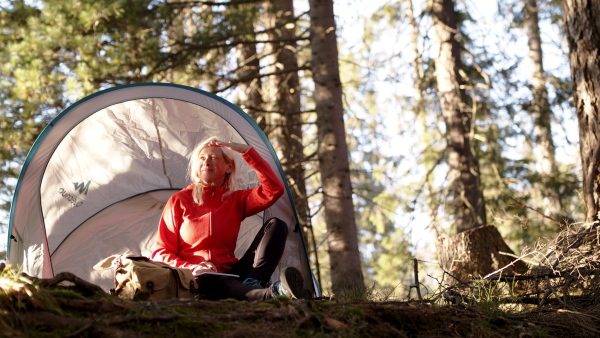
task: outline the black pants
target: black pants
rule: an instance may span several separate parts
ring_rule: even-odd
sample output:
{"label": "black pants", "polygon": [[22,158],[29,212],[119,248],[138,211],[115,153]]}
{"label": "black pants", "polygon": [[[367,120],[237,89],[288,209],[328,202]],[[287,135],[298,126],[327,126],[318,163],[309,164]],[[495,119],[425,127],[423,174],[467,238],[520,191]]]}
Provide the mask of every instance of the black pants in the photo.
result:
{"label": "black pants", "polygon": [[224,276],[204,276],[196,279],[199,285],[199,291],[203,298],[214,300],[228,298],[251,301],[258,300],[263,300],[272,298],[271,289],[241,284],[247,278],[253,278],[261,282],[262,285],[266,285],[270,279],[282,256],[287,238],[288,232],[288,228],[286,223],[277,218],[272,218],[265,222],[252,243],[244,255],[227,273],[235,274],[241,277],[235,278]]}

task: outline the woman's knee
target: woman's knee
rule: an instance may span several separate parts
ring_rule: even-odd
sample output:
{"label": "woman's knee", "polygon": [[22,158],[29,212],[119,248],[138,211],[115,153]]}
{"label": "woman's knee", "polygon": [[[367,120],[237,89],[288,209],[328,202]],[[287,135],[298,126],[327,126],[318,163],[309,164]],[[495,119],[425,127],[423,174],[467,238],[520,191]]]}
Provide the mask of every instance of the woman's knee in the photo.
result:
{"label": "woman's knee", "polygon": [[280,236],[287,236],[288,232],[288,227],[286,223],[280,219],[275,217],[274,217],[267,220],[265,228],[265,232],[268,232],[275,233]]}

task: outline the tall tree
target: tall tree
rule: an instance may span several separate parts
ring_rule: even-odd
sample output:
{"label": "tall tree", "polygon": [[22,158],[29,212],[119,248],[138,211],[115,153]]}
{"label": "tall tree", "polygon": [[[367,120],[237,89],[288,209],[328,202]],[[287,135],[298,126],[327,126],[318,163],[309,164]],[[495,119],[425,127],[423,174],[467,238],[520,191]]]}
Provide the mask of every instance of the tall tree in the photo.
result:
{"label": "tall tree", "polygon": [[457,39],[457,17],[453,0],[434,0],[432,7],[434,30],[437,41],[436,49],[438,54],[435,60],[437,83],[442,113],[446,127],[447,149],[447,161],[450,168],[449,176],[450,180],[449,192],[452,199],[450,205],[453,209],[454,221],[458,233],[486,224],[486,214],[483,195],[480,185],[480,175],[478,160],[472,148],[471,132],[472,124],[472,112],[468,97],[464,89],[464,81],[461,75],[463,64],[461,58],[461,47]]}
{"label": "tall tree", "polygon": [[264,113],[262,91],[263,87],[262,82],[260,60],[260,56],[257,51],[256,34],[254,33],[257,29],[255,21],[258,10],[258,6],[253,4],[241,4],[232,8],[238,14],[234,16],[236,31],[241,35],[240,42],[236,48],[237,70],[237,76],[239,80],[237,104],[254,119],[264,132],[268,134],[266,117]]}
{"label": "tall tree", "polygon": [[311,32],[310,36],[312,55],[311,67],[314,84],[314,98],[317,114],[316,123],[318,130],[318,157],[321,179],[323,202],[328,234],[327,240],[330,259],[332,286],[334,293],[340,293],[365,290],[358,247],[357,229],[352,198],[352,188],[350,178],[349,156],[344,121],[344,113],[342,99],[342,88],[340,80],[335,20],[332,0],[310,0]]}
{"label": "tall tree", "polygon": [[574,104],[579,122],[579,137],[583,176],[583,198],[585,206],[585,222],[593,222],[599,220],[598,213],[600,206],[600,107],[600,20],[600,3],[596,1],[584,0],[565,0],[563,4],[563,18],[566,36],[569,47],[569,56],[571,72]]}
{"label": "tall tree", "polygon": [[413,77],[415,93],[415,98],[414,109],[417,114],[421,114],[424,110],[423,88],[424,78],[424,73],[422,56],[419,47],[419,30],[417,22],[414,15],[413,4],[412,0],[405,0],[406,6],[405,14],[410,28],[411,37],[410,38],[410,49],[413,53],[412,65],[413,67]]}
{"label": "tall tree", "polygon": [[546,87],[546,77],[543,62],[542,42],[540,32],[537,0],[524,0],[524,24],[528,39],[529,55],[531,66],[531,83],[532,99],[530,107],[534,123],[534,151],[536,170],[541,178],[535,185],[535,191],[539,192],[544,213],[553,218],[560,213],[560,200],[555,182],[555,178],[558,172],[555,157],[555,149],[552,137],[551,122],[552,113],[548,97],[548,91]]}
{"label": "tall tree", "polygon": [[270,120],[274,127],[273,136],[282,153],[282,166],[290,183],[291,191],[300,224],[315,262],[315,269],[320,283],[320,270],[315,239],[310,217],[304,167],[305,159],[303,141],[304,137],[302,128],[303,124],[300,81],[298,73],[300,69],[298,61],[296,23],[293,0],[268,0],[265,16],[269,18],[268,33],[270,44],[269,48],[275,68],[270,77],[272,81],[274,94],[273,109]]}

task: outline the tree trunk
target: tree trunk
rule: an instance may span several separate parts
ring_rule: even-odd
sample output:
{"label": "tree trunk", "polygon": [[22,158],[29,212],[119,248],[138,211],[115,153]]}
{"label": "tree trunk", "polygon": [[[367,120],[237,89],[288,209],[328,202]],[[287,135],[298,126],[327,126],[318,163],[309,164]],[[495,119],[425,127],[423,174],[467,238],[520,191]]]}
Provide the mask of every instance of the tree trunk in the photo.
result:
{"label": "tree trunk", "polygon": [[270,40],[283,42],[271,44],[271,51],[274,55],[274,63],[281,66],[277,75],[272,76],[275,92],[275,111],[272,115],[271,121],[275,127],[274,132],[275,139],[283,153],[282,160],[282,166],[290,183],[291,191],[299,222],[305,236],[305,240],[314,259],[318,282],[321,284],[319,263],[313,229],[311,223],[305,179],[305,173],[304,164],[305,160],[303,142],[300,90],[296,44],[294,40],[296,38],[293,0],[270,0],[267,14],[271,17],[269,27],[281,27],[269,32]]}
{"label": "tree trunk", "polygon": [[543,61],[542,46],[539,27],[537,0],[524,0],[525,15],[524,22],[528,38],[529,52],[531,67],[531,87],[533,99],[531,103],[531,112],[533,116],[535,141],[534,148],[534,154],[537,166],[536,170],[542,178],[535,186],[534,192],[542,204],[544,213],[552,218],[560,213],[560,199],[553,181],[557,173],[557,168],[555,160],[555,149],[552,137],[551,126],[551,118],[552,114],[548,98]]}
{"label": "tree trunk", "polygon": [[[176,15],[172,17],[170,24],[166,33],[168,44],[167,50],[171,53],[176,53],[177,45],[194,35],[197,34],[198,27],[194,24],[192,16],[194,8],[190,7],[183,7],[177,11]],[[166,70],[164,80],[173,83],[185,83],[190,86],[198,86],[200,82],[200,79],[190,77],[185,71],[186,65],[185,63],[178,64],[174,63],[173,67]],[[181,0],[167,0],[168,3],[174,4],[181,3]]]}
{"label": "tree trunk", "polygon": [[598,167],[600,163],[600,131],[599,118],[600,104],[599,100],[600,94],[600,59],[599,55],[600,41],[600,2],[588,0],[566,0],[563,4],[563,18],[567,40],[568,40],[574,103],[579,123],[579,132],[583,177],[583,194],[586,222],[593,222],[598,220],[600,181]]}
{"label": "tree trunk", "polygon": [[327,239],[330,258],[332,285],[333,292],[337,294],[348,292],[364,292],[364,284],[358,247],[357,229],[352,198],[352,190],[350,178],[349,155],[346,139],[342,100],[342,87],[340,81],[335,23],[332,0],[309,0],[311,24],[310,35],[312,54],[312,74],[315,86],[314,97],[317,114],[316,122],[318,130],[318,156],[321,179],[324,209],[328,233]]}
{"label": "tree trunk", "polygon": [[[466,231],[450,237],[440,239],[437,244],[437,250],[439,254],[439,259],[441,267],[453,277],[447,281],[450,284],[467,281],[477,277],[483,277],[506,266],[515,260],[512,256],[507,255],[502,253],[514,254],[513,252],[505,243],[497,229],[493,226],[484,226]],[[518,261],[513,265],[504,270],[503,274],[523,273],[527,271],[527,267],[524,262]]]}
{"label": "tree trunk", "polygon": [[407,7],[405,13],[409,25],[411,29],[411,33],[410,48],[414,55],[412,60],[413,66],[413,76],[415,96],[414,107],[415,114],[419,115],[424,114],[425,110],[423,96],[423,81],[424,73],[422,57],[419,48],[419,31],[417,23],[414,16],[413,5],[412,0],[407,0],[406,3]]}
{"label": "tree trunk", "polygon": [[[236,56],[237,64],[236,75],[239,80],[238,91],[238,95],[236,101],[237,105],[255,120],[261,129],[268,135],[267,124],[266,118],[264,112],[262,92],[262,80],[260,72],[260,58],[257,52],[257,47],[255,43],[247,43],[247,41],[256,41],[255,30],[255,22],[252,15],[244,14],[258,10],[257,6],[252,4],[248,5],[242,3],[236,6],[232,6],[229,11],[235,11],[240,12],[237,17],[244,17],[244,20],[236,20],[234,33],[239,34],[241,39],[244,39],[246,43],[241,43],[236,46]],[[235,2],[242,2],[239,0],[235,0]]]}
{"label": "tree trunk", "polygon": [[[239,92],[237,100],[240,107],[253,118],[265,133],[268,134],[267,126],[267,122],[263,112],[263,99],[261,94],[262,84],[260,73],[260,66],[257,54],[256,44],[251,44],[245,43],[237,46],[236,53],[238,68],[237,74],[238,78],[247,80],[240,82],[238,86]],[[248,32],[252,32],[255,27],[247,27]]]}
{"label": "tree trunk", "polygon": [[465,84],[460,75],[463,65],[461,59],[461,47],[456,39],[457,27],[457,17],[452,0],[434,0],[432,9],[435,35],[437,39],[438,55],[435,60],[437,82],[442,112],[446,126],[447,147],[450,183],[449,192],[453,199],[449,205],[453,208],[454,220],[458,235],[440,240],[438,244],[438,254],[444,268],[461,280],[489,273],[509,263],[513,259],[498,254],[499,251],[512,252],[494,227],[476,228],[486,224],[486,217],[483,194],[480,185],[480,174],[478,161],[471,143],[472,113],[468,97],[463,89]]}
{"label": "tree trunk", "polygon": [[450,168],[449,177],[451,181],[450,186],[450,195],[453,200],[449,204],[452,209],[457,232],[465,231],[486,224],[486,216],[483,195],[480,185],[479,169],[478,160],[473,151],[471,141],[471,110],[466,93],[462,87],[464,83],[459,73],[462,67],[460,46],[456,39],[457,25],[453,0],[434,0],[432,8],[434,27],[437,43],[438,54],[435,60],[437,83],[441,107],[446,127],[447,147],[447,160]]}

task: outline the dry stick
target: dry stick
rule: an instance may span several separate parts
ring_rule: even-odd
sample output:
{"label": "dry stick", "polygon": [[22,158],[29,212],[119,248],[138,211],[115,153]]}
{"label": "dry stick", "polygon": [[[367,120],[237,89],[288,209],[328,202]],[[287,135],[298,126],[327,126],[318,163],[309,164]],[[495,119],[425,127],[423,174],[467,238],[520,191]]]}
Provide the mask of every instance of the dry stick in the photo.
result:
{"label": "dry stick", "polygon": [[417,288],[416,289],[419,300],[419,301],[423,301],[423,298],[421,293],[420,290],[419,283],[420,285],[418,274],[418,261],[415,257],[413,260],[414,274],[414,285],[410,286],[413,287]]}
{"label": "dry stick", "polygon": [[585,237],[591,234],[595,231],[598,226],[598,222],[595,222],[590,228],[578,234],[574,242],[562,249],[562,250],[557,257],[551,267],[554,269],[557,267],[561,260],[570,249],[577,248],[584,243],[584,241]]}
{"label": "dry stick", "polygon": [[305,300],[301,300],[299,303],[303,312],[304,312],[304,317],[299,320],[296,324],[297,329],[298,328],[302,328],[305,323],[311,322],[318,327],[322,327],[324,325],[323,324],[317,316],[311,311],[309,307],[309,303]]}
{"label": "dry stick", "polygon": [[576,278],[575,276],[570,276],[568,280],[566,281],[564,286],[563,287],[563,292],[565,300],[568,301],[570,300],[570,296],[569,291],[570,286]]}
{"label": "dry stick", "polygon": [[507,265],[483,277],[483,279],[486,279],[494,275],[499,272],[501,272],[509,267],[513,265],[518,261],[522,260],[523,258],[538,252],[535,250],[525,255],[522,255],[519,257],[514,261],[513,261]]}
{"label": "dry stick", "polygon": [[557,312],[562,312],[574,314],[584,316],[600,321],[600,317],[585,313],[571,310],[563,309],[558,309]]}
{"label": "dry stick", "polygon": [[559,224],[557,225],[562,226],[562,223],[558,220],[556,220],[556,219],[544,214],[544,213],[529,206],[523,203],[508,195],[505,195],[510,199],[514,202],[514,203],[519,204],[520,207],[525,209],[529,209],[547,219],[553,222]]}
{"label": "dry stick", "polygon": [[79,299],[55,298],[56,302],[62,307],[64,307],[81,311],[109,313],[124,310],[122,309],[132,308],[131,305],[124,302],[107,299],[93,300],[95,299],[87,299],[83,300]]}
{"label": "dry stick", "polygon": [[545,305],[543,304],[546,302],[547,298],[552,292],[550,289],[546,289],[544,295],[541,300],[539,304],[539,306]]}
{"label": "dry stick", "polygon": [[567,304],[562,300],[554,289],[549,281],[549,279],[546,275],[545,279],[548,286],[551,291],[559,302],[565,306],[567,306]]}
{"label": "dry stick", "polygon": [[95,321],[90,321],[90,322],[80,327],[80,328],[65,336],[67,338],[73,337],[77,337],[81,336],[84,332],[92,328],[92,326],[98,322],[98,320],[93,320]]}
{"label": "dry stick", "polygon": [[44,287],[52,287],[57,285],[64,281],[68,281],[74,284],[79,287],[82,287],[96,295],[102,295],[107,296],[108,294],[99,286],[86,281],[69,272],[62,272],[57,274],[54,278],[45,279],[41,279],[35,278],[34,279],[39,281],[40,285]]}
{"label": "dry stick", "polygon": [[[564,312],[588,317],[596,320],[600,320],[598,317],[580,312],[567,310],[563,309],[560,309],[556,311],[559,312]],[[573,323],[579,326],[584,329],[588,330],[596,334],[600,334],[600,331],[599,331],[588,325],[583,324],[578,321],[579,320],[574,320]]]}

